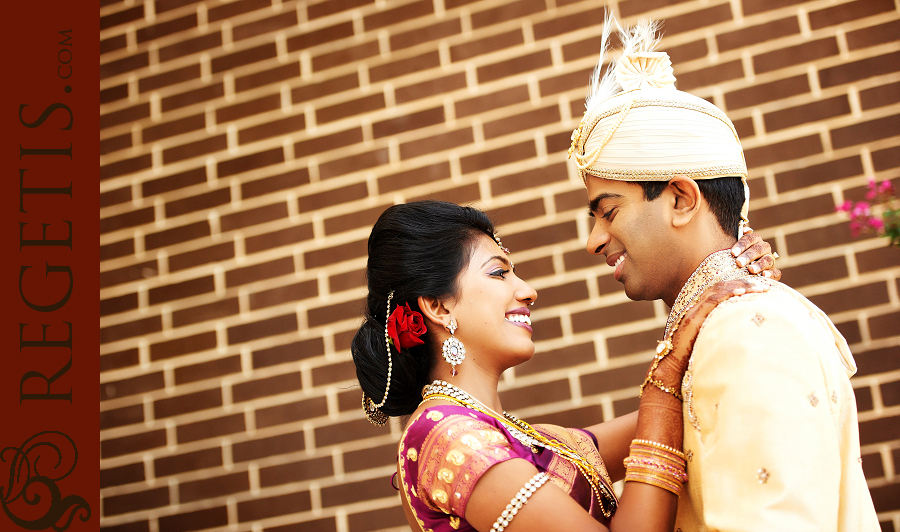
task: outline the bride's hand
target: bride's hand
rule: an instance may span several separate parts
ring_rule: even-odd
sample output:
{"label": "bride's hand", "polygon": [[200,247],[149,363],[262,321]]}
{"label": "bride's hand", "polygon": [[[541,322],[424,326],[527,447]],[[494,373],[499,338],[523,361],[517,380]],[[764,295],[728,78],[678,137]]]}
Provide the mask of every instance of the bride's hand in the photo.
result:
{"label": "bride's hand", "polygon": [[775,261],[777,254],[773,252],[770,244],[766,242],[755,232],[747,231],[733,247],[731,251],[737,262],[740,267],[747,266],[748,270],[751,274],[759,274],[765,277],[777,280],[781,279],[782,274],[780,270],[775,267]]}

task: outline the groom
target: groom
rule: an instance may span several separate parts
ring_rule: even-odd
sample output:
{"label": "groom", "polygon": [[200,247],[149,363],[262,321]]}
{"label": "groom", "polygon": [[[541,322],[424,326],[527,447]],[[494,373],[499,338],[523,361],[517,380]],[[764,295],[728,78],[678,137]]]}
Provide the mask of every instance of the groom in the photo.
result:
{"label": "groom", "polygon": [[[857,369],[847,344],[827,316],[799,293],[775,281],[763,280],[772,285],[768,292],[732,298],[718,306],[710,315],[697,338],[681,390],[665,390],[683,399],[684,443],[689,478],[678,504],[677,531],[875,531],[880,529],[861,466],[856,405],[849,379]],[[751,275],[736,266],[730,251],[746,222],[748,198],[746,165],[738,136],[726,114],[707,101],[675,89],[672,66],[666,54],[655,51],[654,25],[623,32],[624,55],[612,64],[603,80],[595,79],[570,151],[587,189],[589,209],[596,221],[587,243],[588,252],[604,256],[630,300],[663,300],[671,309],[663,339],[668,342],[681,317],[705,288],[719,281]]]}

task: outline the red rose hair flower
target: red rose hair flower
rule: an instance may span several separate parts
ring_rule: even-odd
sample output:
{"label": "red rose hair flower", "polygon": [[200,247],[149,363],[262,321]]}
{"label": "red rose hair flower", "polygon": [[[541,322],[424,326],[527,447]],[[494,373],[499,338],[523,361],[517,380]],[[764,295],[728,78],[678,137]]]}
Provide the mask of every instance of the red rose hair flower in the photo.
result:
{"label": "red rose hair flower", "polygon": [[420,338],[427,330],[421,313],[411,310],[408,303],[397,306],[388,319],[387,324],[388,333],[394,346],[398,349],[406,349],[415,346],[420,345],[425,343]]}

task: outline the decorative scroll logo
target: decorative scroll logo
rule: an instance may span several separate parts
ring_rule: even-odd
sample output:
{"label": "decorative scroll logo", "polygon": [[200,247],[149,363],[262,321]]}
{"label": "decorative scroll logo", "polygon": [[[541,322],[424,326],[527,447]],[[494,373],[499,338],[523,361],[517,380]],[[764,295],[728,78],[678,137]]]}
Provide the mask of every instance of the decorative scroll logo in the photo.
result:
{"label": "decorative scroll logo", "polygon": [[56,431],[43,431],[32,436],[19,447],[7,447],[0,451],[0,462],[9,464],[9,480],[7,486],[0,486],[0,504],[6,514],[16,525],[27,530],[45,530],[52,527],[55,531],[60,532],[68,529],[76,515],[83,522],[90,520],[91,510],[86,500],[76,494],[63,497],[56,483],[66,477],[74,470],[78,456],[74,441],[66,434]]}

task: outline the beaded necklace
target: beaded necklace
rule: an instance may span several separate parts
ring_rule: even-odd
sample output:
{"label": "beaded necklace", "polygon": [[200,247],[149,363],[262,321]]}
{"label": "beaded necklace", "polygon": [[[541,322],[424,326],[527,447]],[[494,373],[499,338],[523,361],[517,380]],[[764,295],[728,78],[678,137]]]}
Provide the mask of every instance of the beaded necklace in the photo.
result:
{"label": "beaded necklace", "polygon": [[533,452],[537,453],[537,447],[545,448],[574,465],[586,479],[599,503],[602,514],[608,518],[616,511],[618,500],[613,490],[603,479],[600,473],[583,457],[564,443],[547,437],[537,431],[526,422],[518,419],[505,411],[499,414],[476,399],[460,388],[441,380],[437,380],[423,388],[423,401],[442,399],[488,415],[504,424],[510,434],[525,445],[531,447]]}

